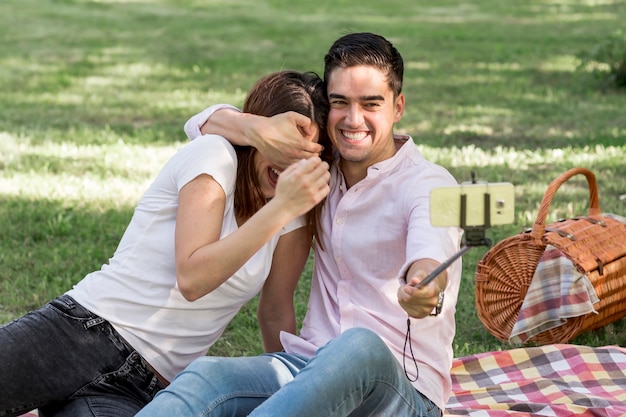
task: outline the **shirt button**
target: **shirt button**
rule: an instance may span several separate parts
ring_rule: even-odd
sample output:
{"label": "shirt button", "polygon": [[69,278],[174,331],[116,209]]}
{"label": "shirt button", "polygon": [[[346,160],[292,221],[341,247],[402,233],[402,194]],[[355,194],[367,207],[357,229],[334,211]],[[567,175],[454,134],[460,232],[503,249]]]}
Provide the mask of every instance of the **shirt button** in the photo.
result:
{"label": "shirt button", "polygon": [[337,224],[342,224],[343,222],[343,218],[337,218],[336,221]]}

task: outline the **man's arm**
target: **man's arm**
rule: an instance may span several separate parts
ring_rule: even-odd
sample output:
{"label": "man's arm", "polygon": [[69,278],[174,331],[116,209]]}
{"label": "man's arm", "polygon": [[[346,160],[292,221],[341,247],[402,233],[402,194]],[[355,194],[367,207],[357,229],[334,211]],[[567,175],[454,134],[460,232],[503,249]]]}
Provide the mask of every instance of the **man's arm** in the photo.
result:
{"label": "man's arm", "polygon": [[296,335],[296,322],[294,306],[294,295],[297,284],[308,258],[311,246],[311,238],[305,226],[281,236],[274,252],[270,273],[262,289],[258,306],[257,315],[263,339],[264,352],[277,352],[284,349],[280,341],[280,332],[285,331]]}
{"label": "man's arm", "polygon": [[187,121],[184,125],[184,131],[188,138],[192,140],[202,135],[201,129],[210,117],[216,112],[220,110],[225,110],[229,109],[238,112],[240,111],[236,107],[226,104],[216,104],[218,105],[213,105],[206,108],[201,112],[194,115],[190,118]]}
{"label": "man's arm", "polygon": [[255,147],[273,163],[280,167],[284,168],[299,160],[308,158],[312,156],[319,156],[322,146],[312,140],[317,139],[316,130],[312,128],[312,121],[307,117],[295,112],[287,112],[270,117],[266,117],[240,112],[235,107],[224,105],[208,107],[202,112],[192,117],[185,125],[185,131],[190,140],[202,134],[216,134],[224,137],[232,143],[238,145]]}

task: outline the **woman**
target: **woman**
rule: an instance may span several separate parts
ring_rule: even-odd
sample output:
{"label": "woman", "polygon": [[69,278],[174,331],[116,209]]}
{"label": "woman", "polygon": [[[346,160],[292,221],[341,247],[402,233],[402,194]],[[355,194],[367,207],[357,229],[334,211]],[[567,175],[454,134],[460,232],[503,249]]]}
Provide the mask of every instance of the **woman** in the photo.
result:
{"label": "woman", "polygon": [[[328,164],[316,157],[301,161],[281,171],[253,148],[234,147],[221,137],[205,136],[186,144],[166,164],[143,196],[113,257],[101,270],[89,274],[72,289],[42,308],[0,328],[0,416],[14,416],[37,407],[41,416],[132,416],[192,360],[205,354],[243,304],[261,291],[258,314],[265,350],[281,350],[278,334],[282,330],[296,333],[292,295],[309,253],[312,233],[315,229],[315,214],[302,216],[323,200],[328,191]],[[282,71],[263,78],[250,90],[243,111],[269,117],[287,111],[298,112],[316,121],[317,137],[326,140],[324,122],[328,108],[321,80],[316,74]]]}

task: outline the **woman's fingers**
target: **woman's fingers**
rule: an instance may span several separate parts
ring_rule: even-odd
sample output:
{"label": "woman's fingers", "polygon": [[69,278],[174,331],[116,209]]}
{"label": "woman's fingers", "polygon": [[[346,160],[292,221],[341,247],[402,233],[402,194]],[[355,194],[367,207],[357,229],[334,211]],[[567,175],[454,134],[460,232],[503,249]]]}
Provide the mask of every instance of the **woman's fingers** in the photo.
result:
{"label": "woman's fingers", "polygon": [[276,193],[276,198],[285,199],[285,203],[296,206],[303,213],[309,210],[321,201],[328,194],[329,190],[328,182],[330,178],[329,165],[318,157],[312,157],[310,158],[301,160],[291,165],[281,173],[278,181]]}

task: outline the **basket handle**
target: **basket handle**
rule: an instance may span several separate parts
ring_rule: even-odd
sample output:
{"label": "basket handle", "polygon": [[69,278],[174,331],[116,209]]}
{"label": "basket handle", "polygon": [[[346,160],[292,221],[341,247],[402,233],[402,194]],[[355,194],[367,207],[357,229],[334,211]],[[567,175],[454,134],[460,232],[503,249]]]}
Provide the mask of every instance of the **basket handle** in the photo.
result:
{"label": "basket handle", "polygon": [[542,199],[534,226],[532,232],[533,237],[538,238],[542,237],[545,231],[545,224],[551,202],[556,192],[561,185],[575,175],[582,174],[586,177],[589,188],[589,215],[597,215],[601,214],[599,203],[599,199],[597,186],[595,176],[590,170],[583,168],[572,168],[559,176],[550,183]]}

